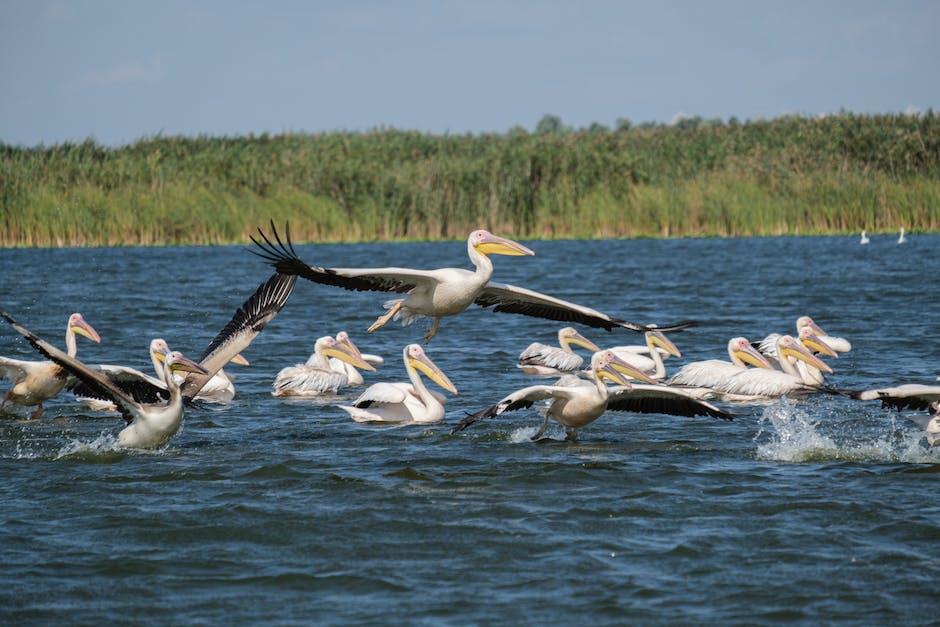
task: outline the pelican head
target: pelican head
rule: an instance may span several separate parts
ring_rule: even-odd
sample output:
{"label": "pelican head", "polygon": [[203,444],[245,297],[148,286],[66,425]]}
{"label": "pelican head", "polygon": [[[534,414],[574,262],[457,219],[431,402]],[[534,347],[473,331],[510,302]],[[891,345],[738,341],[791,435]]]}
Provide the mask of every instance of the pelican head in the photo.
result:
{"label": "pelican head", "polygon": [[71,333],[81,335],[97,343],[100,343],[100,337],[93,327],[85,321],[80,313],[73,313],[70,317],[68,323],[68,328]]}
{"label": "pelican head", "polygon": [[624,360],[620,359],[613,351],[605,350],[594,353],[591,362],[591,370],[598,381],[608,379],[618,385],[629,386],[629,382],[623,375],[627,375],[641,381],[654,383],[648,376]]}
{"label": "pelican head", "polygon": [[839,359],[838,353],[826,343],[809,327],[803,327],[799,333],[799,339],[801,344],[810,350],[830,356]]}
{"label": "pelican head", "polygon": [[823,329],[816,324],[810,316],[801,316],[796,323],[797,330],[800,331],[804,328],[809,328],[816,334],[822,336],[827,335]]}
{"label": "pelican head", "polygon": [[652,330],[646,332],[647,342],[651,350],[655,350],[655,347],[658,346],[674,357],[681,357],[681,353],[671,340],[663,333],[660,331]]}
{"label": "pelican head", "polygon": [[559,341],[559,345],[563,347],[572,344],[576,344],[594,352],[601,351],[599,347],[579,333],[577,330],[572,327],[565,327],[559,331],[558,335]]}
{"label": "pelican head", "polygon": [[514,241],[497,236],[485,230],[480,229],[472,232],[468,239],[468,245],[474,250],[483,255],[489,255],[494,254],[514,256],[530,256],[535,254],[532,250]]}
{"label": "pelican head", "polygon": [[650,378],[645,372],[619,356],[612,353],[613,357],[610,361],[610,367],[615,371],[630,378],[647,383],[654,384],[658,382]]}
{"label": "pelican head", "polygon": [[152,357],[161,363],[165,361],[166,356],[171,352],[168,345],[164,339],[160,338],[152,339],[149,348]]}
{"label": "pelican head", "polygon": [[352,341],[347,332],[341,330],[335,337],[337,343],[343,346],[352,354],[361,359],[361,353],[357,346]]}
{"label": "pelican head", "polygon": [[208,374],[206,370],[197,363],[186,357],[181,353],[177,351],[172,351],[165,355],[165,360],[166,368],[173,374],[180,372],[186,372],[200,374]]}
{"label": "pelican head", "polygon": [[412,368],[420,371],[445,390],[457,395],[458,391],[454,385],[444,373],[433,363],[419,344],[408,344],[404,350],[404,358],[407,365]]}
{"label": "pelican head", "polygon": [[833,372],[830,367],[812,354],[804,345],[796,341],[792,336],[786,335],[780,338],[777,343],[778,355],[782,357],[789,356],[802,361],[822,371],[829,373]]}
{"label": "pelican head", "polygon": [[739,365],[749,364],[755,367],[773,369],[772,365],[769,362],[760,352],[756,350],[746,338],[742,337],[731,338],[728,344],[728,352],[733,362]]}
{"label": "pelican head", "polygon": [[375,371],[374,367],[363,359],[358,353],[358,349],[354,352],[345,345],[339,342],[335,338],[328,336],[323,336],[317,340],[315,347],[317,351],[328,357],[334,357],[351,365],[361,370]]}

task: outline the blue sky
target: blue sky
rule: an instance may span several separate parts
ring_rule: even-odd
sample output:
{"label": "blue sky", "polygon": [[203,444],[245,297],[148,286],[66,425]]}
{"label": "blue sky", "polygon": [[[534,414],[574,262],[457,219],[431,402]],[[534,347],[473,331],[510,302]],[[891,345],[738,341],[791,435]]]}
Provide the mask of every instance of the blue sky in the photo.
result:
{"label": "blue sky", "polygon": [[558,115],[567,126],[586,127],[595,121],[612,127],[618,118],[669,123],[679,115],[748,119],[788,114],[817,115],[846,110],[862,113],[896,113],[940,108],[940,1],[651,1],[647,2],[423,1],[268,1],[0,0],[0,142],[27,146],[93,139],[114,146],[152,135],[224,135],[369,129],[381,126],[435,133],[504,132],[518,125],[531,130],[544,114]]}

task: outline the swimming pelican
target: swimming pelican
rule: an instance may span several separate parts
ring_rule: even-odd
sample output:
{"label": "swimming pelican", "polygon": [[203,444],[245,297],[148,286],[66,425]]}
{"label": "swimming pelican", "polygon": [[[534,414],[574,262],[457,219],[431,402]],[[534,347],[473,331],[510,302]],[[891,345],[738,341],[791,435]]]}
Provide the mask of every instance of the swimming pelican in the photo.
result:
{"label": "swimming pelican", "polygon": [[357,368],[372,371],[376,369],[361,358],[356,351],[341,343],[331,336],[323,336],[316,340],[313,353],[305,363],[283,368],[277,375],[273,384],[273,396],[316,396],[327,393],[336,393],[340,387],[347,385],[348,379],[346,373],[336,371],[331,368],[328,359],[332,356]]}
{"label": "swimming pelican", "polygon": [[911,420],[927,431],[927,439],[929,444],[933,446],[940,442],[940,385],[907,384],[897,386],[854,392],[849,396],[862,400],[881,400],[882,406],[895,408],[899,411],[906,409],[921,411],[926,410],[927,415],[907,416]]}
{"label": "swimming pelican", "polygon": [[[838,359],[838,353],[827,344],[816,334],[811,326],[805,326],[800,329],[798,339],[801,344],[812,352],[830,356]],[[823,371],[804,360],[798,360],[794,363],[800,379],[805,383],[811,385],[823,385],[824,381]],[[774,365],[780,367],[781,365],[778,358],[777,347],[781,334],[773,333],[764,338],[756,348]]]}
{"label": "swimming pelican", "polygon": [[907,242],[905,235],[905,231],[904,227],[901,227],[899,237],[897,243],[899,244],[903,244]]}
{"label": "swimming pelican", "polygon": [[723,394],[730,394],[760,398],[777,398],[787,395],[797,394],[801,395],[824,390],[820,386],[805,383],[795,365],[796,360],[804,361],[814,368],[830,373],[832,369],[809,351],[806,347],[791,336],[783,335],[777,341],[777,354],[778,362],[782,370],[763,368],[743,369],[716,386],[717,391]]}
{"label": "swimming pelican", "polygon": [[[242,352],[277,314],[287,301],[297,280],[295,276],[275,274],[259,286],[255,291],[236,311],[231,319],[209,344],[198,364],[187,359],[174,350],[162,360],[164,371],[164,381],[136,379],[128,390],[122,389],[120,382],[111,380],[105,373],[71,358],[69,362],[57,361],[71,372],[83,385],[70,388],[80,394],[113,401],[129,425],[119,435],[119,444],[129,448],[157,448],[166,443],[178,430],[183,417],[183,407],[199,394],[203,387],[221,367]],[[179,385],[176,373],[189,373]],[[22,335],[26,330],[14,325]],[[12,322],[7,314],[0,312]]]}
{"label": "swimming pelican", "polygon": [[[379,268],[328,268],[307,265],[297,255],[290,241],[288,226],[286,239],[282,242],[272,222],[273,241],[259,228],[261,240],[251,238],[260,250],[251,250],[266,260],[280,272],[298,275],[311,281],[340,287],[350,290],[407,293],[407,297],[386,301],[387,313],[379,317],[369,328],[369,333],[383,326],[392,319],[400,317],[406,325],[421,317],[433,317],[433,323],[423,339],[427,344],[436,334],[441,318],[458,314],[474,303],[485,308],[493,306],[493,311],[519,314],[562,321],[574,322],[608,330],[619,326],[643,333],[651,327],[614,318],[593,309],[523,288],[490,281],[494,268],[489,256],[495,254],[516,256],[534,255],[533,251],[518,243],[495,235],[485,230],[476,230],[468,236],[467,251],[475,272],[457,268],[426,270],[395,267]],[[693,321],[659,328],[664,331],[678,330],[693,325]]]}
{"label": "swimming pelican", "polygon": [[870,243],[870,238],[867,236],[866,231],[863,230],[861,234],[860,241],[859,243],[862,245],[866,245]]}
{"label": "swimming pelican", "polygon": [[746,370],[748,364],[759,368],[772,369],[772,366],[766,358],[754,348],[745,337],[735,337],[728,341],[727,349],[730,361],[714,359],[694,362],[685,365],[672,377],[667,381],[667,385],[675,385],[712,390],[719,390],[736,375]]}
{"label": "swimming pelican", "polygon": [[[329,366],[334,371],[345,374],[348,382],[344,385],[352,386],[363,385],[364,379],[359,369],[347,362],[337,358],[333,357],[328,359]],[[335,337],[337,342],[344,345],[351,350],[354,354],[374,367],[384,363],[384,359],[377,355],[366,353],[361,353],[356,345],[352,341],[347,332],[341,330]]]}
{"label": "swimming pelican", "polygon": [[357,422],[378,422],[402,424],[418,423],[422,424],[436,422],[443,419],[445,397],[427,389],[422,380],[419,371],[423,373],[444,389],[456,395],[458,390],[449,379],[430,359],[419,344],[410,344],[403,349],[403,359],[410,383],[376,383],[367,388],[354,402],[352,406],[339,406],[344,410]]}
{"label": "swimming pelican", "polygon": [[[643,373],[608,350],[594,353],[591,363],[592,381],[570,376],[564,377],[554,385],[536,385],[517,390],[493,405],[465,418],[452,428],[452,433],[462,430],[480,420],[500,415],[504,412],[527,408],[537,401],[550,400],[543,425],[531,439],[539,439],[547,428],[549,420],[554,419],[568,429],[566,439],[575,440],[580,429],[594,421],[609,410],[667,414],[687,416],[707,415],[731,420],[732,415],[708,403],[694,398],[683,391],[660,385],[631,384],[623,375],[627,374],[635,379],[651,382]],[[607,387],[606,379],[616,383],[616,387]]]}
{"label": "swimming pelican", "polygon": [[[37,420],[43,412],[43,403],[55,396],[64,389],[68,380],[68,371],[53,361],[42,361],[20,360],[0,356],[0,379],[7,377],[12,380],[13,385],[0,402],[0,411],[9,400],[20,406],[36,406],[30,417]],[[100,338],[97,332],[85,321],[80,313],[73,313],[68,320],[66,332],[67,355],[74,358],[77,353],[76,335],[81,335],[99,344]]]}
{"label": "swimming pelican", "polygon": [[601,349],[571,326],[560,329],[557,334],[559,346],[551,346],[536,342],[532,343],[519,355],[517,367],[527,374],[547,376],[573,373],[579,369],[583,362],[583,358],[572,351],[571,345],[574,344],[588,349],[595,353]]}
{"label": "swimming pelican", "polygon": [[627,361],[655,380],[662,380],[666,376],[664,360],[670,356],[681,357],[681,353],[672,341],[667,338],[661,331],[652,330],[645,333],[646,345],[638,345],[617,346],[609,348],[619,357]]}
{"label": "swimming pelican", "polygon": [[832,336],[828,334],[809,316],[802,316],[797,319],[796,326],[798,334],[804,328],[808,327],[817,335],[819,340],[835,351],[843,353],[851,351],[852,346],[849,340],[841,337]]}

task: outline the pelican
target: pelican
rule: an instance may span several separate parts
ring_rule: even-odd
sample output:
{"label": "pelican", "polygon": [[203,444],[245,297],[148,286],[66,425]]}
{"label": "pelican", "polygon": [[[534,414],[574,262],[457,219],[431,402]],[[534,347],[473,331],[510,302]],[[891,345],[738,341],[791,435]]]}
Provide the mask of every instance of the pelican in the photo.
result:
{"label": "pelican", "polygon": [[927,410],[927,415],[908,416],[908,418],[927,431],[927,439],[929,444],[933,446],[940,442],[940,385],[907,384],[897,386],[850,393],[851,397],[863,400],[880,400],[883,407],[893,407],[900,411],[904,409],[910,409],[920,411]]}
{"label": "pelican", "polygon": [[569,326],[559,330],[557,335],[559,346],[551,346],[536,342],[532,343],[519,355],[517,367],[527,374],[544,375],[557,375],[573,373],[581,368],[583,361],[582,357],[573,352],[571,345],[574,344],[588,349],[594,352],[601,350],[598,346],[582,335],[575,329]]}
{"label": "pelican", "polygon": [[[292,292],[297,277],[277,273],[260,285],[238,309],[220,333],[210,342],[199,363],[193,362],[175,350],[163,358],[164,381],[157,381],[158,385],[145,386],[138,381],[134,395],[124,390],[104,373],[73,358],[50,346],[19,325],[5,312],[0,309],[0,315],[6,319],[39,350],[48,356],[82,382],[82,394],[112,401],[124,417],[127,425],[118,435],[118,444],[125,448],[160,448],[179,430],[183,415],[183,407],[199,394],[202,388],[221,367],[246,348],[283,307]],[[177,383],[176,375],[183,372],[189,373],[181,383]],[[145,395],[154,400],[140,400]]]}
{"label": "pelican", "polygon": [[[805,326],[800,329],[798,340],[801,344],[812,352],[826,355],[838,359],[838,352],[833,349],[816,334],[811,326]],[[823,371],[804,360],[798,359],[795,364],[798,375],[803,382],[810,385],[822,385],[824,381]],[[781,366],[778,356],[778,343],[782,335],[773,333],[764,338],[757,348],[773,364]]]}
{"label": "pelican", "polygon": [[858,242],[862,245],[866,245],[870,243],[870,239],[867,234],[864,230],[861,233],[860,242]]}
{"label": "pelican", "polygon": [[410,383],[376,383],[367,388],[354,402],[352,406],[339,406],[344,410],[357,422],[377,422],[403,424],[425,424],[443,420],[445,397],[427,389],[418,371],[423,373],[442,388],[456,395],[458,390],[449,379],[431,360],[419,344],[409,344],[403,350],[403,359]]}
{"label": "pelican", "polygon": [[829,335],[809,316],[802,316],[797,319],[796,325],[798,334],[804,328],[808,327],[817,335],[819,340],[826,344],[830,348],[838,352],[843,353],[851,351],[852,346],[849,340],[841,337],[837,337]]}
{"label": "pelican", "polygon": [[[352,386],[363,385],[364,379],[359,369],[347,362],[331,356],[328,360],[330,368],[336,372],[345,374],[347,378],[347,385]],[[340,331],[335,337],[336,341],[351,350],[354,354],[374,367],[384,363],[384,359],[380,356],[366,353],[361,353],[356,345],[354,344],[346,331]]]}
{"label": "pelican", "polygon": [[754,348],[745,337],[735,337],[728,341],[727,349],[730,361],[713,359],[689,363],[684,366],[672,377],[667,381],[667,385],[675,385],[712,390],[717,390],[721,388],[736,375],[746,370],[748,364],[760,368],[772,369],[772,366],[766,358]]}
{"label": "pelican", "polygon": [[905,236],[905,231],[904,227],[901,227],[898,240],[897,243],[899,244],[903,244],[907,242],[907,240]]}
{"label": "pelican", "polygon": [[[475,272],[457,268],[422,270],[398,267],[376,268],[328,268],[308,265],[298,257],[290,241],[289,230],[283,243],[272,222],[273,241],[259,228],[261,240],[251,238],[260,250],[252,250],[280,272],[298,275],[311,281],[340,287],[350,290],[407,293],[405,297],[387,301],[384,306],[388,311],[377,319],[367,330],[371,332],[381,327],[394,318],[401,318],[406,326],[422,316],[434,319],[424,338],[426,344],[433,338],[443,317],[458,314],[474,303],[485,308],[493,306],[496,311],[577,323],[609,330],[619,326],[643,333],[651,327],[614,318],[593,309],[519,287],[490,281],[494,268],[489,256],[495,254],[515,256],[535,255],[533,251],[518,243],[495,235],[485,230],[475,230],[468,236],[467,251]],[[664,332],[693,326],[692,321],[661,328]]]}
{"label": "pelican", "polygon": [[[30,417],[37,420],[43,412],[43,403],[55,396],[64,389],[68,380],[68,371],[53,361],[32,361],[12,359],[0,356],[0,379],[7,377],[12,380],[13,385],[0,402],[0,411],[9,400],[20,406],[36,406]],[[77,353],[76,335],[81,335],[99,344],[100,338],[97,332],[85,321],[80,313],[73,313],[68,320],[66,331],[66,339],[67,355],[74,358]]]}
{"label": "pelican", "polygon": [[770,399],[795,394],[801,395],[816,392],[823,391],[822,386],[805,384],[795,365],[796,360],[804,361],[811,366],[831,374],[831,368],[810,352],[806,347],[791,336],[783,335],[777,341],[777,352],[779,364],[782,370],[763,368],[743,369],[723,382],[718,388],[720,393]]}
{"label": "pelican", "polygon": [[681,357],[681,353],[672,341],[667,338],[660,330],[652,330],[645,333],[646,345],[638,345],[616,346],[610,348],[617,356],[633,365],[655,380],[661,380],[665,378],[665,371],[664,360],[670,356]]}
{"label": "pelican", "polygon": [[313,353],[305,364],[299,364],[283,368],[277,375],[274,382],[272,396],[315,396],[327,393],[336,393],[340,387],[347,385],[348,379],[345,373],[336,371],[331,368],[328,360],[331,356],[360,369],[374,371],[374,367],[357,355],[357,351],[329,336],[323,336],[316,340]]}
{"label": "pelican", "polygon": [[[511,411],[527,408],[537,401],[550,399],[544,422],[532,439],[539,439],[547,428],[549,420],[554,419],[568,429],[566,439],[575,440],[580,429],[594,421],[608,410],[648,413],[662,413],[687,416],[703,415],[731,419],[732,415],[708,403],[694,398],[683,391],[660,385],[631,384],[623,375],[627,374],[633,378],[652,383],[651,379],[609,350],[594,353],[591,363],[592,381],[568,376],[553,385],[536,385],[517,390],[493,405],[467,417],[453,427],[452,433],[463,430],[477,421]],[[618,385],[609,388],[606,383],[608,379]]]}

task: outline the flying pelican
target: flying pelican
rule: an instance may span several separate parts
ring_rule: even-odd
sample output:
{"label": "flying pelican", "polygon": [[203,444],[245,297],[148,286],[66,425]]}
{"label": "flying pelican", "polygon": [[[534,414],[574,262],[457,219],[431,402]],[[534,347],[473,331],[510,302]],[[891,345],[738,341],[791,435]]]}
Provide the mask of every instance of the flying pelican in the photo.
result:
{"label": "flying pelican", "polygon": [[795,365],[796,360],[804,361],[814,368],[830,373],[832,369],[809,351],[806,347],[791,336],[783,335],[777,341],[777,354],[778,362],[782,370],[764,368],[742,369],[716,386],[719,393],[762,398],[777,398],[790,394],[806,394],[824,390],[818,385],[805,384]]}
{"label": "flying pelican", "polygon": [[[369,333],[381,327],[394,318],[401,317],[405,325],[421,317],[433,317],[433,323],[423,339],[427,344],[436,334],[441,318],[458,314],[474,303],[484,308],[493,306],[496,311],[577,323],[609,330],[619,326],[643,333],[651,327],[614,318],[593,309],[519,287],[492,282],[493,265],[488,255],[498,254],[515,256],[534,255],[533,251],[518,243],[495,235],[485,230],[476,230],[468,236],[467,251],[475,272],[457,268],[422,270],[398,267],[376,268],[328,268],[308,265],[298,257],[290,241],[288,226],[286,239],[282,242],[272,222],[273,241],[259,228],[261,240],[251,238],[260,250],[252,250],[280,272],[297,275],[314,282],[337,286],[350,290],[407,293],[404,298],[390,300],[385,303],[387,313],[379,317],[369,328]],[[685,322],[659,329],[669,332],[692,326],[694,322]]]}
{"label": "flying pelican", "polygon": [[920,411],[927,410],[927,415],[907,416],[911,420],[927,431],[927,439],[929,444],[933,446],[940,442],[940,385],[907,384],[897,386],[850,393],[851,397],[862,400],[880,400],[883,407],[893,407],[900,411],[904,409],[910,409]]}
{"label": "flying pelican", "polygon": [[[547,428],[549,420],[554,419],[568,429],[566,439],[575,440],[580,429],[594,421],[608,410],[647,413],[661,413],[686,416],[707,415],[731,420],[732,415],[708,403],[694,398],[683,391],[660,385],[631,384],[623,375],[627,374],[633,378],[653,383],[643,373],[607,349],[593,354],[591,363],[592,381],[570,376],[564,377],[554,385],[536,385],[517,390],[491,406],[465,418],[452,428],[452,433],[462,430],[479,420],[500,415],[504,412],[527,408],[537,401],[550,400],[543,425],[531,439],[539,439]],[[609,388],[606,383],[606,378],[618,385]]]}
{"label": "flying pelican", "polygon": [[804,328],[808,327],[817,335],[819,340],[833,350],[841,353],[850,352],[852,347],[850,341],[844,338],[829,335],[809,316],[802,316],[797,319],[796,325],[798,334]]}
{"label": "flying pelican", "polygon": [[375,371],[374,367],[357,355],[358,351],[349,347],[330,336],[323,336],[316,340],[313,353],[305,363],[283,368],[277,375],[274,382],[272,396],[316,396],[327,393],[336,393],[339,388],[347,385],[348,379],[346,373],[336,371],[331,368],[328,360],[331,356],[360,369]]}
{"label": "flying pelican", "polygon": [[573,373],[580,368],[583,362],[583,358],[572,351],[571,345],[575,344],[596,352],[601,349],[571,326],[559,330],[557,335],[559,346],[551,346],[536,342],[532,343],[519,355],[517,367],[527,374],[531,374],[547,376]]}
{"label": "flying pelican", "polygon": [[866,245],[870,243],[870,239],[867,234],[866,231],[863,230],[861,234],[860,241],[859,243],[862,245]]}
{"label": "flying pelican", "polygon": [[456,395],[458,390],[449,379],[431,360],[419,344],[410,344],[403,349],[403,359],[410,383],[376,383],[367,388],[354,402],[352,406],[339,406],[344,410],[357,422],[378,422],[402,424],[418,423],[422,424],[436,422],[443,419],[445,397],[427,389],[422,380],[419,371],[423,373],[444,389]]}
{"label": "flying pelican", "polygon": [[[178,430],[183,417],[183,407],[199,394],[202,388],[221,367],[246,348],[283,306],[292,292],[297,277],[276,273],[260,286],[237,310],[223,330],[211,341],[199,363],[195,363],[176,351],[170,353],[163,359],[164,381],[145,390],[140,389],[134,394],[149,395],[150,401],[143,401],[127,392],[102,372],[73,358],[49,345],[18,324],[5,312],[0,309],[0,315],[6,319],[39,350],[82,382],[82,395],[113,401],[128,424],[118,435],[118,443],[124,448],[157,448],[165,444]],[[190,373],[181,384],[177,384],[176,374],[182,372]]]}
{"label": "flying pelican", "polygon": [[746,370],[748,364],[759,368],[772,369],[772,366],[766,358],[754,348],[745,337],[735,337],[728,341],[727,349],[730,361],[714,359],[694,362],[685,365],[672,377],[667,381],[667,385],[676,385],[709,390],[717,390],[721,388],[734,376]]}
{"label": "flying pelican", "polygon": [[[347,362],[331,356],[328,360],[330,368],[336,372],[345,374],[347,378],[347,385],[352,386],[363,385],[364,379],[359,369]],[[356,345],[352,341],[346,331],[340,331],[335,337],[336,341],[351,350],[354,354],[374,367],[384,363],[384,359],[380,356],[367,353],[361,353]]]}
{"label": "flying pelican", "polygon": [[[19,360],[0,356],[0,379],[7,377],[12,380],[13,385],[0,402],[0,411],[9,400],[20,406],[37,406],[31,415],[32,420],[39,418],[43,411],[43,403],[55,396],[64,389],[68,380],[68,371],[53,361],[35,361]],[[77,353],[76,335],[81,335],[99,344],[100,336],[83,318],[80,313],[73,313],[68,320],[66,332],[67,355],[74,358]]]}
{"label": "flying pelican", "polygon": [[904,227],[901,227],[899,237],[897,243],[899,244],[903,244],[907,242],[905,235],[905,231]]}
{"label": "flying pelican", "polygon": [[661,331],[653,330],[645,332],[646,345],[638,345],[615,346],[610,348],[617,356],[641,370],[651,378],[657,380],[665,379],[665,371],[664,360],[670,356],[681,357],[681,353],[671,340],[666,337]]}

